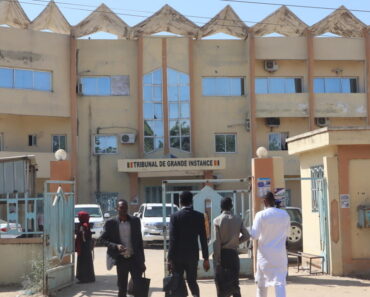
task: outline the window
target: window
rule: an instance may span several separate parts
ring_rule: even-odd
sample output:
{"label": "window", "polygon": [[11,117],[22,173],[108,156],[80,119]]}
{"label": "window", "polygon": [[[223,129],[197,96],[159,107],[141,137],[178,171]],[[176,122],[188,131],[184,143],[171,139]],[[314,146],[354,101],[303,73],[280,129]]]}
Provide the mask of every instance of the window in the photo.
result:
{"label": "window", "polygon": [[153,151],[158,149],[163,148],[164,138],[164,129],[163,110],[162,87],[162,70],[158,69],[143,76],[143,97],[144,129],[144,149],[145,153],[149,153]]}
{"label": "window", "polygon": [[130,96],[130,89],[129,76],[101,76],[99,77],[82,77],[80,80],[79,92],[85,96]]}
{"label": "window", "polygon": [[315,166],[311,167],[311,175],[312,181],[311,179],[312,205],[312,212],[318,212],[319,208],[319,201],[324,193],[323,194],[324,188],[324,179],[323,181],[324,175],[324,170],[323,166]]}
{"label": "window", "polygon": [[236,151],[236,134],[216,134],[215,137],[215,148],[217,153],[235,153]]}
{"label": "window", "polygon": [[115,135],[95,135],[94,138],[94,153],[97,154],[116,154],[118,151],[118,147],[117,136]]}
{"label": "window", "polygon": [[59,148],[60,149],[66,150],[67,147],[66,142],[66,135],[53,135],[52,138],[52,152],[56,152]]}
{"label": "window", "polygon": [[273,77],[266,77],[264,78],[255,78],[255,89],[257,94],[261,94],[282,93],[302,93],[302,78],[295,78]]}
{"label": "window", "polygon": [[4,68],[0,68],[0,88],[6,88],[25,89],[43,91],[52,91],[52,73],[48,71],[39,71],[22,69]]}
{"label": "window", "polygon": [[288,149],[287,145],[286,140],[289,136],[289,133],[287,132],[282,132],[278,133],[269,133],[268,139],[269,141],[269,149],[270,151],[274,151],[287,150]]}
{"label": "window", "polygon": [[162,187],[160,186],[148,186],[146,187],[145,188],[145,203],[161,203],[162,201]]}
{"label": "window", "polygon": [[35,135],[28,135],[28,146],[36,146],[37,144],[37,136]]}
{"label": "window", "polygon": [[167,69],[168,79],[168,104],[170,143],[170,147],[179,149],[190,152],[190,96],[189,75],[172,69]]}
{"label": "window", "polygon": [[245,94],[244,89],[244,78],[240,77],[204,77],[202,80],[202,92],[203,96],[242,96]]}
{"label": "window", "polygon": [[346,78],[340,77],[342,78],[334,77],[327,77],[323,78],[314,78],[314,92],[317,93],[357,93],[358,91],[358,87],[357,78]]}

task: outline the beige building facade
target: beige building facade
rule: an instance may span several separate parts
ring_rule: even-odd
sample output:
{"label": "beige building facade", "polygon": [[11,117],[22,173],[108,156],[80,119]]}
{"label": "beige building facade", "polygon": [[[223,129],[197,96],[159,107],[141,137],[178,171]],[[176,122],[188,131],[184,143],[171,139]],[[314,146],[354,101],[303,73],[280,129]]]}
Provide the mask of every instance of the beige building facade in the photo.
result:
{"label": "beige building facade", "polygon": [[[42,182],[49,177],[49,161],[53,159],[53,151],[59,148],[66,149],[73,164],[73,175],[77,179],[78,203],[113,201],[118,198],[129,199],[134,210],[143,202],[157,202],[161,200],[161,182],[167,179],[189,179],[189,185],[172,186],[171,191],[198,190],[202,185],[191,183],[191,179],[215,178],[222,179],[249,177],[251,173],[251,160],[257,147],[265,146],[271,156],[284,157],[285,178],[300,177],[298,157],[288,155],[285,139],[320,127],[361,126],[367,124],[370,103],[369,80],[366,74],[370,68],[370,38],[365,25],[344,8],[339,9],[313,26],[307,26],[286,7],[282,7],[252,28],[247,27],[229,5],[203,27],[199,27],[167,5],[150,17],[132,28],[103,4],[76,26],[70,26],[54,2],[50,2],[43,12],[31,23],[16,0],[0,2],[0,11],[11,12],[0,16],[0,21],[11,28],[0,27],[0,37],[5,41],[1,47],[0,70],[9,82],[0,85],[1,108],[0,113],[0,156],[20,154],[35,154],[39,166],[38,191],[42,193]],[[189,168],[182,163],[172,165],[166,170],[145,163],[134,171],[118,165],[123,162],[146,162],[147,158],[168,162],[186,159],[198,161],[197,166]],[[290,205],[301,206],[300,181],[286,181]],[[102,31],[117,35],[117,40],[80,39],[98,31]],[[205,37],[217,33],[226,33],[239,39],[210,40]],[[239,184],[216,184],[217,189],[237,189]],[[152,36],[165,30],[176,35]],[[204,168],[208,157],[215,162]],[[326,32],[336,34],[336,37],[323,37]],[[272,32],[283,36],[270,37]],[[230,20],[231,26],[224,19]]]}

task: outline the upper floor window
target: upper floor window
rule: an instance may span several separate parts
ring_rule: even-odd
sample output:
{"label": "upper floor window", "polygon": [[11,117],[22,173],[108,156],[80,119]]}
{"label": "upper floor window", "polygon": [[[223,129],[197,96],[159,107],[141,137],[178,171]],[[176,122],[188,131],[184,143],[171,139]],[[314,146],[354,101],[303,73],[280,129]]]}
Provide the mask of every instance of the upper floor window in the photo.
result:
{"label": "upper floor window", "polygon": [[79,92],[80,93],[85,96],[130,96],[130,87],[129,76],[98,76],[96,77],[83,77],[80,79]]}
{"label": "upper floor window", "polygon": [[269,139],[268,137],[269,143],[269,149],[270,151],[274,151],[287,150],[288,148],[286,141],[286,140],[289,136],[289,133],[287,132],[281,132],[279,133],[269,133]]}
{"label": "upper floor window", "polygon": [[203,96],[242,96],[245,94],[244,85],[244,77],[204,77],[202,80],[202,92]]}
{"label": "upper floor window", "polygon": [[37,146],[37,135],[33,134],[32,135],[28,135],[28,146]]}
{"label": "upper floor window", "polygon": [[162,87],[162,71],[163,70],[159,69],[144,75],[143,80],[143,99],[144,133],[144,151],[147,153],[151,152],[157,149],[163,148],[164,140],[164,127],[163,110]]}
{"label": "upper floor window", "polygon": [[190,151],[190,96],[189,75],[169,68],[167,71],[168,83],[168,104],[170,143],[170,147],[180,149],[184,151]]}
{"label": "upper floor window", "polygon": [[66,135],[52,135],[52,152],[56,152],[59,148],[60,149],[66,150],[67,146],[66,139]]}
{"label": "upper floor window", "polygon": [[95,135],[94,138],[94,154],[116,154],[118,151],[118,147],[117,136],[115,135]]}
{"label": "upper floor window", "polygon": [[358,82],[357,78],[333,77],[317,77],[319,78],[314,78],[314,92],[317,93],[358,93]]}
{"label": "upper floor window", "polygon": [[302,78],[276,77],[266,77],[264,78],[255,78],[255,90],[256,94],[261,94],[282,93],[302,93]]}
{"label": "upper floor window", "polygon": [[5,68],[0,68],[0,88],[4,88],[25,89],[43,91],[52,91],[52,73],[47,71],[41,71],[21,69]]}
{"label": "upper floor window", "polygon": [[236,151],[236,134],[215,134],[215,148],[217,153],[235,153]]}

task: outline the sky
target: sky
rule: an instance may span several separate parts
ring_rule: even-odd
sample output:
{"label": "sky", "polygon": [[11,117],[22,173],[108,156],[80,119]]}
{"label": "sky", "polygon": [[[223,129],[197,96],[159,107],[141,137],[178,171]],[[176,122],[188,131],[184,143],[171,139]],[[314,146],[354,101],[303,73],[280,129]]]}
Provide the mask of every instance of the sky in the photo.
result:
{"label": "sky", "polygon": [[[227,5],[231,5],[242,20],[245,21],[247,26],[252,26],[279,8],[281,6],[264,5],[253,3],[239,3],[220,0],[134,0],[136,1],[122,0],[54,0],[65,16],[71,25],[76,25],[86,17],[103,2],[122,18],[128,25],[133,26],[146,19],[166,4],[171,6],[194,22],[199,26],[204,25],[207,21],[213,17]],[[367,10],[369,12],[354,12],[352,13],[366,24],[370,25],[370,0],[257,0],[253,0],[256,2],[264,2],[289,5],[321,6],[337,8],[342,5],[346,6],[349,9]],[[312,25],[320,20],[332,12],[332,10],[300,8],[289,7],[298,17],[308,25]],[[32,20],[44,9],[48,2],[47,0],[19,0],[27,15]]]}

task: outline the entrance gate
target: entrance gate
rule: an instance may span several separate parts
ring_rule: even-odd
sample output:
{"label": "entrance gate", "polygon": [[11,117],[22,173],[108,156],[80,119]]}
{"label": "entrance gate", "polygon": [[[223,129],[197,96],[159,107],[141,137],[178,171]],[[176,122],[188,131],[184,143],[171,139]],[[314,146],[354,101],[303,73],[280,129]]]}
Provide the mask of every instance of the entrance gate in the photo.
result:
{"label": "entrance gate", "polygon": [[[43,252],[44,274],[43,289],[44,295],[72,284],[74,280],[74,182],[70,181],[46,181],[44,187],[44,233]],[[71,188],[70,192],[64,192],[61,187],[60,184],[64,184],[66,188]],[[54,187],[59,186],[56,192],[52,192],[50,189],[53,184]]]}
{"label": "entrance gate", "polygon": [[314,175],[312,176],[319,176],[321,177],[303,178],[285,178],[285,181],[300,181],[302,186],[302,182],[311,182],[311,191],[313,196],[313,200],[317,205],[319,215],[320,229],[320,240],[322,256],[324,257],[324,272],[329,273],[330,255],[329,239],[328,216],[327,186],[326,179],[321,174],[317,175],[317,170],[321,168],[315,168],[311,169],[316,171],[311,173]]}
{"label": "entrance gate", "polygon": [[[213,243],[215,239],[213,224],[213,220],[221,213],[220,202],[222,198],[227,196],[233,198],[234,210],[234,214],[240,215],[244,219],[245,214],[251,203],[249,194],[247,189],[225,190],[215,190],[206,185],[199,191],[190,191],[194,194],[193,203],[194,209],[202,213],[207,214],[209,223],[210,237],[208,243],[209,254],[212,255],[213,251]],[[167,191],[167,184],[207,184],[211,183],[215,184],[228,183],[244,183],[248,180],[245,178],[241,179],[223,179],[195,180],[166,180],[162,182],[163,223],[164,247],[164,261],[165,265],[164,270],[167,276],[167,253],[168,229],[168,223],[166,217],[166,203],[170,203],[173,210],[174,200],[174,195],[182,193],[178,191]],[[252,266],[252,261],[249,254],[248,258],[242,257],[240,262],[241,266],[240,271],[241,275],[253,275]],[[213,264],[211,268],[208,272],[204,272],[202,265],[202,261],[199,261],[198,274],[198,278],[213,277]]]}

